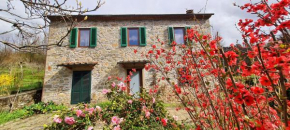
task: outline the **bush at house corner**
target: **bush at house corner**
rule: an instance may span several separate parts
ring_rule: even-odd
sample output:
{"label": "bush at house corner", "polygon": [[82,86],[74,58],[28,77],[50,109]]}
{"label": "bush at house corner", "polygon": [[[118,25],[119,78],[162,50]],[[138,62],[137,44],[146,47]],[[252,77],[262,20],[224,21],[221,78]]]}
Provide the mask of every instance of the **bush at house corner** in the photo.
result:
{"label": "bush at house corner", "polygon": [[54,122],[49,126],[44,127],[46,130],[65,129],[71,130],[76,129],[80,129],[91,130],[95,126],[97,121],[101,121],[105,123],[104,130],[115,129],[113,130],[142,129],[146,130],[149,129],[185,129],[185,125],[178,123],[174,118],[169,116],[164,107],[162,101],[159,101],[158,98],[156,99],[151,95],[144,92],[138,96],[138,98],[127,93],[125,84],[121,82],[117,85],[114,83],[110,85],[109,90],[104,90],[103,93],[109,98],[109,103],[103,108],[93,105],[84,104],[80,104],[76,107],[66,111],[64,111],[54,116]]}

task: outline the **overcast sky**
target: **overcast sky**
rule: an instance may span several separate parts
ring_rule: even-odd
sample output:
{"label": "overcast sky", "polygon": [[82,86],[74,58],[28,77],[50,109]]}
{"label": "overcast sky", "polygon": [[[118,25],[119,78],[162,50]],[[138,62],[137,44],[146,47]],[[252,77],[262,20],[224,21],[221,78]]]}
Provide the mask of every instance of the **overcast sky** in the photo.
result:
{"label": "overcast sky", "polygon": [[[214,13],[214,15],[210,18],[210,22],[212,26],[212,33],[216,33],[218,31],[220,35],[224,38],[224,44],[228,45],[232,43],[236,43],[237,40],[241,41],[241,37],[235,25],[238,21],[240,19],[250,18],[254,18],[254,15],[249,14],[241,10],[237,7],[233,6],[234,1],[235,2],[240,5],[250,1],[246,0],[207,0],[209,1],[203,0],[102,0],[106,2],[102,7],[91,14],[179,14],[185,13],[186,9],[193,9],[196,14],[197,12],[204,13]],[[85,7],[93,8],[93,6],[97,4],[96,0],[82,0],[82,5]],[[0,20],[0,32],[10,29],[11,26],[9,24],[5,23]],[[6,8],[6,0],[0,0],[1,4],[0,3],[0,8]],[[20,13],[24,13],[23,6],[22,8],[20,3],[15,5],[21,7],[15,12]],[[6,13],[0,12],[0,16],[8,16]],[[69,0],[69,2],[75,2],[75,0]],[[15,0],[13,1],[19,1]]]}

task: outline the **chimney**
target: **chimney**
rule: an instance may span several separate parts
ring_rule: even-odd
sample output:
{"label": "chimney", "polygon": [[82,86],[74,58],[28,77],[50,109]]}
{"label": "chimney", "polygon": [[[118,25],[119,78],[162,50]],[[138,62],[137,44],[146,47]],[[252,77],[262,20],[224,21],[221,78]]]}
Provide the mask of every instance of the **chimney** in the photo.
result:
{"label": "chimney", "polygon": [[191,8],[190,10],[186,10],[186,14],[193,14],[193,10]]}

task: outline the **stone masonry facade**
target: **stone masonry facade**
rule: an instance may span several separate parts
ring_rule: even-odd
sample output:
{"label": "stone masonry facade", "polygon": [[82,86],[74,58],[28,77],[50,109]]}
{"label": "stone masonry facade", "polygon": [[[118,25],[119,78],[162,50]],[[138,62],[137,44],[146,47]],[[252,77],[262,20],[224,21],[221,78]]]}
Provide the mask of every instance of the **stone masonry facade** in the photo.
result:
{"label": "stone masonry facade", "polygon": [[[86,28],[97,27],[97,46],[93,48],[85,48],[83,47],[69,48],[69,36],[66,37],[63,42],[64,47],[58,47],[52,46],[47,52],[44,83],[42,95],[42,101],[46,102],[51,101],[58,103],[70,104],[72,83],[72,77],[74,69],[70,69],[63,66],[58,66],[59,64],[71,62],[98,62],[91,71],[91,103],[97,103],[105,100],[102,90],[108,87],[106,83],[108,76],[117,76],[125,78],[127,75],[127,70],[122,67],[118,62],[123,61],[142,60],[146,58],[134,53],[134,49],[138,49],[138,53],[145,52],[150,49],[151,45],[156,44],[158,48],[157,36],[162,41],[168,44],[168,27],[183,27],[188,26],[192,27],[199,26],[203,27],[203,32],[210,33],[210,25],[208,19],[195,21],[193,19],[177,20],[171,19],[173,20],[126,20],[96,21],[92,21],[88,20],[81,23],[76,27],[81,28]],[[146,47],[134,46],[120,47],[121,39],[120,31],[121,27],[146,27],[147,43]],[[51,23],[49,33],[49,44],[53,44],[59,40],[67,30],[66,24],[59,21],[55,21]],[[151,87],[150,84],[154,80],[152,72],[144,69],[142,70],[143,76],[143,86],[146,90]]]}

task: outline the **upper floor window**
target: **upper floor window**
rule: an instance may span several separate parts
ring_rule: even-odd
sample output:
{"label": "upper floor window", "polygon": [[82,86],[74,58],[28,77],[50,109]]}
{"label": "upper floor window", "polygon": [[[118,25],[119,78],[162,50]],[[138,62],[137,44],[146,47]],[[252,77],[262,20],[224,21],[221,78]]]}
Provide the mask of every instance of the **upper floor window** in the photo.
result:
{"label": "upper floor window", "polygon": [[138,46],[139,44],[139,29],[137,28],[129,28],[128,31],[128,35],[129,33],[128,37],[129,45],[132,46]]}
{"label": "upper floor window", "polygon": [[175,41],[177,45],[187,44],[188,43],[188,39],[183,38],[186,36],[187,32],[186,33],[187,29],[190,29],[190,27],[168,27],[168,36],[169,44],[171,45],[172,42]]}
{"label": "upper floor window", "polygon": [[81,28],[83,29],[79,29],[79,42],[78,46],[81,47],[88,47],[90,43],[90,29],[86,28],[87,29]]}
{"label": "upper floor window", "polygon": [[146,44],[146,29],[145,27],[133,28],[122,27],[121,30],[121,47],[132,46],[146,46],[147,42]]}
{"label": "upper floor window", "polygon": [[91,28],[74,28],[71,30],[70,39],[70,47],[73,48],[78,47],[76,46],[81,47],[96,47],[97,43],[97,28],[93,27]]}
{"label": "upper floor window", "polygon": [[174,39],[177,44],[184,44],[185,42],[184,38],[185,34],[185,29],[183,28],[177,27],[179,28],[174,28]]}

